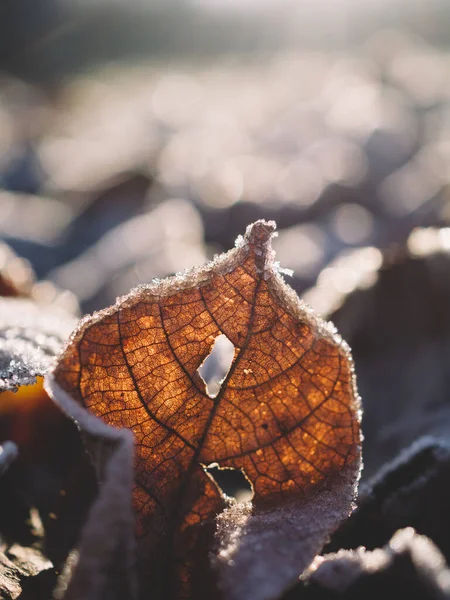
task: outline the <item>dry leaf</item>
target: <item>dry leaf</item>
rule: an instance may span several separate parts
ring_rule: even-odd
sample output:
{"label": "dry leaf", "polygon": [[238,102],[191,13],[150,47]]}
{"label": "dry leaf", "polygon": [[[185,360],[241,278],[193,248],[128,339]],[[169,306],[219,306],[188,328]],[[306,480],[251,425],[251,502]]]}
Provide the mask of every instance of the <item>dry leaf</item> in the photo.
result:
{"label": "dry leaf", "polygon": [[32,597],[29,595],[27,596],[24,592],[25,587],[30,583],[26,580],[30,580],[41,574],[46,574],[51,578],[52,570],[52,564],[39,550],[32,548],[25,548],[18,545],[14,545],[5,552],[0,549],[0,598],[3,600],[14,600],[17,598]]}
{"label": "dry leaf", "polygon": [[[445,440],[449,437],[450,419],[448,364],[450,359],[450,314],[448,308],[450,300],[450,254],[449,249],[450,229],[421,228],[413,231],[406,244],[400,244],[382,253],[378,249],[367,247],[352,251],[337,258],[319,278],[318,284],[305,295],[305,300],[333,321],[352,348],[358,379],[358,386],[364,400],[364,468],[363,477],[365,481],[421,436],[428,435]],[[347,283],[349,272],[354,289],[350,291]]]}
{"label": "dry leaf", "polygon": [[258,600],[278,599],[282,593],[296,581],[298,577],[325,545],[330,535],[349,514],[354,496],[354,471],[349,467],[343,469],[336,478],[332,476],[317,490],[311,490],[307,495],[273,509],[260,511],[252,509],[250,505],[237,505],[226,510],[219,516],[216,537],[218,544],[217,556],[214,561],[220,577],[219,581],[227,599],[236,600],[246,600],[250,598]]}
{"label": "dry leaf", "polygon": [[[53,306],[44,308],[29,300],[14,298],[0,298],[0,476],[0,520],[1,542],[9,546],[17,541],[16,550],[0,553],[0,598],[33,597],[30,590],[29,597],[24,591],[26,586],[31,590],[35,584],[40,585],[34,578],[41,571],[48,590],[52,584],[54,573],[49,557],[54,560],[55,552],[51,551],[45,560],[38,550],[27,546],[39,539],[39,544],[43,541],[32,533],[33,528],[28,520],[31,506],[38,509],[45,524],[62,487],[67,481],[76,458],[82,454],[81,441],[74,425],[52,402],[43,388],[43,378],[76,323],[76,318]],[[67,544],[74,543],[74,532],[70,528],[65,530],[59,545],[67,553]],[[77,522],[77,514],[71,514],[71,522]],[[46,535],[46,550],[52,550],[48,544],[50,538]],[[50,540],[51,546],[55,547],[54,541]]]}
{"label": "dry leaf", "polygon": [[[219,584],[227,597],[242,598],[242,585],[231,584],[227,572],[253,561],[246,587],[254,585],[253,598],[273,598],[294,581],[342,518],[350,512],[360,465],[359,407],[349,349],[330,325],[325,324],[301,303],[279,273],[271,246],[275,223],[258,221],[237,241],[236,248],[201,269],[138,288],[114,306],[82,321],[60,358],[49,384],[58,403],[87,429],[90,440],[102,434],[100,427],[71,398],[111,425],[131,429],[135,437],[135,476],[133,502],[136,516],[140,580],[143,598],[198,598],[206,586],[205,571],[198,573],[205,539],[216,516],[226,507],[226,499],[203,467],[217,462],[221,467],[242,469],[254,489],[252,504],[231,507],[219,538]],[[225,335],[235,347],[233,360],[216,396],[210,395],[198,371],[220,335]],[[282,553],[287,566],[265,592],[263,587],[271,573],[263,573],[267,560],[259,561],[258,554],[272,556],[265,542],[281,545],[280,523],[284,518],[296,533],[286,540],[291,552]],[[118,489],[110,473],[103,473],[103,493]],[[102,425],[105,436],[123,434]],[[116,439],[113,461],[118,459],[120,444]],[[108,469],[112,463],[100,461]]]}
{"label": "dry leaf", "polygon": [[[328,554],[318,559],[307,579],[311,587],[308,596],[319,598],[335,598],[337,594],[350,600],[368,597],[380,597],[388,591],[401,592],[403,597],[436,600],[444,600],[450,596],[450,571],[442,554],[430,539],[422,535],[418,535],[411,526],[397,531],[385,546],[370,551],[362,546],[354,550],[341,550],[335,554]],[[305,590],[299,589],[297,593],[293,592],[286,600],[292,600],[303,597]]]}
{"label": "dry leaf", "polygon": [[448,533],[450,529],[450,517],[448,509],[450,502],[450,490],[448,483],[450,476],[450,445],[447,439],[441,439],[430,436],[423,436],[391,462],[387,464],[368,482],[360,488],[357,508],[350,517],[334,535],[328,551],[335,552],[342,548],[355,548],[359,546],[374,549],[387,543],[397,530],[410,526],[431,539],[449,561],[450,557],[450,539]]}
{"label": "dry leaf", "polygon": [[135,547],[133,531],[134,523],[131,502],[131,491],[133,483],[133,441],[129,430],[112,428],[84,410],[53,382],[52,387],[58,398],[58,404],[75,419],[83,434],[86,447],[92,459],[100,485],[98,495],[89,512],[77,550],[69,559],[59,582],[60,598],[64,594],[64,600],[100,600],[133,599],[137,596],[134,570],[135,556]]}
{"label": "dry leaf", "polygon": [[29,300],[12,298],[0,298],[0,392],[7,391],[16,391],[19,386],[35,384],[37,376],[43,376],[53,364],[56,356],[76,323],[76,319],[72,316],[54,306],[48,307],[43,307]]}

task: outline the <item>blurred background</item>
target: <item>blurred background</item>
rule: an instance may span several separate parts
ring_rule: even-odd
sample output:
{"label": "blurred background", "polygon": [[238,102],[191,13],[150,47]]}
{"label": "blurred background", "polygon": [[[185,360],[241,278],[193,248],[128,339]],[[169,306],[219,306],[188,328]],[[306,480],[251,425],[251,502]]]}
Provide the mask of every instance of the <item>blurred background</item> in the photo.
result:
{"label": "blurred background", "polygon": [[[427,297],[404,317],[411,281],[418,296],[431,288],[428,276],[413,270],[392,273],[400,260],[422,260],[428,253],[449,251],[449,230],[416,228],[445,226],[450,221],[450,3],[446,0],[132,0],[1,0],[0,13],[0,268],[7,293],[31,295],[44,302],[57,301],[81,314],[105,307],[133,286],[194,266],[233,246],[235,238],[256,218],[276,219],[280,233],[274,244],[280,264],[295,273],[286,279],[319,313],[332,318],[354,349],[361,392],[366,401],[366,445],[377,436],[378,444],[366,449],[366,473],[382,464],[379,441],[390,457],[419,434],[411,425],[404,440],[392,424],[405,406],[399,390],[416,393],[418,387],[403,375],[412,364],[419,374],[423,366],[405,355],[445,330],[448,296],[442,295],[438,323],[425,323],[412,344],[412,328],[437,305]],[[450,390],[446,374],[435,391],[417,402],[417,423],[423,425],[420,412]],[[391,372],[380,389],[380,361],[389,350]],[[346,297],[359,292],[366,294],[346,311],[338,312]],[[432,273],[444,280],[450,272],[447,262]],[[392,428],[380,438],[381,422]],[[441,372],[447,374],[447,363],[440,361]],[[381,400],[386,411],[378,417]]]}
{"label": "blurred background", "polygon": [[[281,265],[294,271],[291,282],[300,294],[313,285],[322,269],[343,250],[363,246],[381,249],[404,239],[415,226],[445,223],[450,216],[448,200],[450,107],[450,55],[446,48],[450,27],[450,5],[444,0],[421,1],[291,0],[157,0],[143,1],[3,0],[0,10],[0,235],[14,252],[30,261],[36,275],[74,293],[85,313],[108,305],[134,285],[196,265],[230,246],[249,223],[260,217],[276,219],[280,232],[276,248]],[[345,293],[352,284],[351,277],[341,283]],[[376,262],[380,256],[374,251],[365,258]]]}

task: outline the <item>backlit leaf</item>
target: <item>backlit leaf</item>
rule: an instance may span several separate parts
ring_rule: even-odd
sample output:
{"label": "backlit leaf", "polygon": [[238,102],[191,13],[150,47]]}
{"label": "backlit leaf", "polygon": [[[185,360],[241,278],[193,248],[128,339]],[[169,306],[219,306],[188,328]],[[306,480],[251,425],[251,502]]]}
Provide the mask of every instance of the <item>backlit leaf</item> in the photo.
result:
{"label": "backlit leaf", "polygon": [[[203,579],[198,571],[210,525],[227,505],[227,499],[203,467],[217,462],[222,468],[242,469],[253,488],[252,505],[228,508],[238,514],[226,522],[227,535],[219,537],[219,585],[228,597],[241,598],[222,571],[249,559],[248,549],[239,555],[234,530],[244,539],[246,526],[255,540],[255,529],[272,532],[267,541],[272,545],[278,534],[281,509],[289,511],[292,526],[303,549],[292,551],[292,561],[268,594],[260,590],[253,598],[272,598],[292,582],[307,565],[342,518],[350,512],[360,465],[359,407],[349,350],[330,325],[319,320],[298,298],[279,273],[271,246],[275,223],[257,221],[236,244],[236,248],[202,268],[136,289],[110,308],[83,320],[67,345],[49,382],[57,401],[82,424],[84,417],[66,400],[69,396],[110,425],[132,429],[135,439],[135,476],[133,502],[136,516],[141,592],[145,598],[199,598]],[[228,372],[215,395],[210,393],[198,371],[221,334],[234,345],[234,356]],[[259,566],[252,580],[258,587],[265,581]],[[304,511],[300,521],[293,513]]]}

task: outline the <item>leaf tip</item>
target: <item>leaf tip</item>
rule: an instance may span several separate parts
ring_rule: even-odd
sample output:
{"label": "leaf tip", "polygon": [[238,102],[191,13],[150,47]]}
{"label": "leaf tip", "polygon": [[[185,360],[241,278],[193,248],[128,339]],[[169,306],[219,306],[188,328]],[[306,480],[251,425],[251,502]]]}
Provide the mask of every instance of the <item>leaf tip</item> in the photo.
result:
{"label": "leaf tip", "polygon": [[261,219],[249,225],[246,230],[245,239],[248,244],[265,247],[269,244],[276,231],[276,222],[272,220],[268,221]]}

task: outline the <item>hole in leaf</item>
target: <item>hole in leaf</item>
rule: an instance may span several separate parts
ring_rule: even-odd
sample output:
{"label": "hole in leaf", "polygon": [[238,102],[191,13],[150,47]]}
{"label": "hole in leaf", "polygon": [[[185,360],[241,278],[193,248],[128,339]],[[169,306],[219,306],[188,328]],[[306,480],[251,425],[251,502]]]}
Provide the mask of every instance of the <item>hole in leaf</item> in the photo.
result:
{"label": "hole in leaf", "polygon": [[216,397],[220,390],[222,383],[228,374],[232,364],[235,350],[234,346],[225,334],[221,334],[215,340],[210,353],[203,362],[198,369],[198,373],[202,378],[206,385],[207,394],[212,398]]}
{"label": "hole in leaf", "polygon": [[250,501],[253,496],[253,488],[241,469],[228,468],[220,469],[218,465],[214,464],[206,467],[206,471],[212,476],[215,481],[226,495],[234,498],[239,502],[243,502]]}

